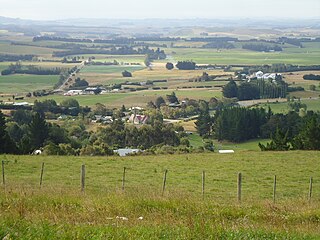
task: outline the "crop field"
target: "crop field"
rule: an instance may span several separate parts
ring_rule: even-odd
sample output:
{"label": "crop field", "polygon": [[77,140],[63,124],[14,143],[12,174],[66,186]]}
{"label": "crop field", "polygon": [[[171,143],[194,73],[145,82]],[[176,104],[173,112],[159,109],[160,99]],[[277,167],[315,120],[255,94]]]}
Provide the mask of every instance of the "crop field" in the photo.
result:
{"label": "crop field", "polygon": [[[227,155],[212,153],[177,155],[118,157],[93,157],[3,156],[5,171],[6,188],[0,190],[0,237],[9,236],[15,239],[28,239],[32,238],[53,239],[70,238],[74,239],[101,238],[150,239],[188,239],[192,238],[217,239],[318,239],[320,235],[319,219],[320,193],[319,188],[320,168],[318,162],[319,152],[298,151],[274,153],[236,150],[235,154]],[[80,193],[80,167],[82,163],[86,165],[85,193]],[[242,195],[241,204],[237,202],[237,173],[242,172]],[[273,175],[277,175],[276,203],[272,203]],[[309,176],[313,177],[313,192],[311,202],[308,202]],[[42,188],[38,188],[41,162],[45,163]],[[168,172],[165,191],[162,196],[163,174],[167,168]],[[126,167],[125,188],[121,192],[123,167]],[[202,171],[206,172],[205,178],[204,199],[202,193]]]}
{"label": "crop field", "polygon": [[0,93],[26,93],[31,92],[37,90],[48,89],[52,89],[54,84],[58,82],[59,76],[54,75],[48,76],[50,75],[22,75],[14,74],[16,75],[12,75],[0,76]]}

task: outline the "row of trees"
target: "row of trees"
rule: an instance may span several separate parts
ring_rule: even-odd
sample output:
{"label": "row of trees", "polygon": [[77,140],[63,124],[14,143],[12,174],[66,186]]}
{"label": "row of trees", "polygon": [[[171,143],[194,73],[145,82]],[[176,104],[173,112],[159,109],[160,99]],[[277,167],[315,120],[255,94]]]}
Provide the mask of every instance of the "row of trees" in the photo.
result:
{"label": "row of trees", "polygon": [[320,75],[311,74],[307,74],[303,76],[303,79],[306,80],[320,80]]}
{"label": "row of trees", "polygon": [[263,52],[278,51],[282,51],[282,47],[275,45],[260,44],[252,43],[246,43],[248,44],[243,44],[242,47],[243,49],[247,49],[249,50]]}
{"label": "row of trees", "polygon": [[0,54],[0,62],[9,62],[26,61],[32,61],[35,56],[36,55],[14,55],[4,54]]}
{"label": "row of trees", "polygon": [[285,98],[287,94],[288,88],[288,84],[283,81],[278,81],[274,82],[266,80],[258,80],[254,82],[243,82],[238,86],[235,81],[231,80],[230,82],[223,87],[223,96],[227,98],[237,98],[240,100],[248,100],[264,98]]}
{"label": "row of trees", "polygon": [[145,46],[141,48],[137,48],[137,49],[130,46],[122,46],[120,47],[113,47],[109,49],[96,49],[82,48],[74,49],[63,51],[55,51],[53,54],[54,57],[64,57],[70,55],[94,54],[98,54],[117,55],[136,55],[134,54],[144,55],[148,54],[150,57],[150,59],[165,59],[166,55],[164,51],[159,48],[155,49],[151,49],[147,46]]}

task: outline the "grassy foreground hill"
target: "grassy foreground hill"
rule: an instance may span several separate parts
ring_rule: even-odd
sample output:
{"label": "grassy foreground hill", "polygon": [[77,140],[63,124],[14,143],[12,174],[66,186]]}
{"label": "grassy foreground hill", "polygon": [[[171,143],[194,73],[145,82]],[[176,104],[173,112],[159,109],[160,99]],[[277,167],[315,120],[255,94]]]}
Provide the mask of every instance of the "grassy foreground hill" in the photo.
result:
{"label": "grassy foreground hill", "polygon": [[[6,186],[0,189],[0,238],[6,237],[14,239],[319,239],[320,235],[320,181],[319,152],[310,151],[272,152],[239,151],[231,155],[225,155],[214,153],[179,155],[116,157],[74,157],[42,156],[0,156],[4,161]],[[86,188],[84,194],[80,190],[80,168],[83,162],[86,166]],[[242,198],[241,204],[237,200],[237,172],[243,173]],[[277,175],[276,203],[272,202],[273,176]],[[40,168],[43,161],[45,165],[42,189],[39,186]],[[311,202],[308,201],[309,180],[313,176],[313,190]],[[168,169],[166,190],[162,195],[163,172]],[[126,173],[125,190],[121,191],[123,167],[127,168]],[[202,195],[202,170],[206,171],[204,199]]]}

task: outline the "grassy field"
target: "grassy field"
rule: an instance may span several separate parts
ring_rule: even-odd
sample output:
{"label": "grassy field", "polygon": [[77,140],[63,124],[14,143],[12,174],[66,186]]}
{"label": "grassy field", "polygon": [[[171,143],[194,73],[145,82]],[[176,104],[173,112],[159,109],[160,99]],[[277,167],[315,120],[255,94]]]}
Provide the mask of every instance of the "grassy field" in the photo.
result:
{"label": "grassy field", "polygon": [[[124,93],[111,93],[99,95],[84,95],[68,97],[69,96],[55,95],[51,95],[46,97],[25,99],[24,101],[29,101],[27,102],[33,103],[36,99],[40,101],[46,99],[54,99],[59,103],[64,100],[68,98],[73,98],[77,100],[82,106],[92,106],[97,103],[101,103],[106,105],[109,107],[120,107],[124,104],[126,107],[135,106],[139,106],[144,107],[150,101],[154,101],[157,97],[162,96],[165,98],[167,94],[171,94],[173,90],[146,90],[144,91],[140,91]],[[179,99],[189,98],[196,99],[203,99],[208,100],[213,97],[221,97],[221,90],[195,89],[189,90],[182,90],[174,91]],[[0,97],[0,100],[6,100],[4,99]]]}
{"label": "grassy field", "polygon": [[[235,155],[226,155],[214,153],[179,155],[121,157],[60,157],[38,156],[0,156],[5,161],[6,189],[0,189],[0,238],[9,235],[13,239],[169,239],[318,239],[320,235],[319,187],[320,169],[318,162],[320,152],[297,151],[293,152],[274,152],[236,151]],[[80,194],[80,165],[86,163],[86,194]],[[237,172],[243,173],[242,204],[237,203]],[[307,199],[309,179],[311,175],[314,179],[314,193],[310,204]],[[278,175],[276,204],[272,203],[273,175]],[[204,169],[206,173],[205,198],[202,200],[201,187],[201,173]],[[161,195],[163,171],[168,168],[167,184],[164,196]],[[39,179],[41,162],[45,162],[43,186],[39,190]],[[123,166],[127,168],[125,191],[121,191]],[[129,218],[123,220],[117,216]]]}
{"label": "grassy field", "polygon": [[[261,104],[260,106],[267,108],[270,106],[270,107],[274,113],[286,113],[289,111],[288,104],[287,102],[283,102],[281,103],[277,103]],[[305,99],[301,100],[301,102],[307,105],[307,110],[318,111],[320,111],[320,99]]]}
{"label": "grassy field", "polygon": [[54,51],[58,50],[56,49],[40,47],[28,46],[12,45],[9,43],[4,42],[0,42],[0,53],[3,54],[20,54],[22,55],[27,54],[31,54],[38,55],[44,57],[51,57],[53,52]]}
{"label": "grassy field", "polygon": [[313,48],[300,50],[296,50],[299,48],[285,48],[283,52],[266,52],[268,53],[251,51],[240,49],[225,50],[209,49],[180,48],[174,48],[172,49],[168,49],[167,52],[175,61],[188,60],[192,60],[199,64],[256,64],[263,64],[282,63],[304,65],[310,65],[318,63],[319,53],[319,48]]}
{"label": "grassy field", "polygon": [[21,75],[16,74],[14,75],[0,76],[0,93],[22,93],[31,92],[36,90],[49,89],[53,89],[53,85],[58,82],[59,76],[54,75],[50,76],[44,75]]}

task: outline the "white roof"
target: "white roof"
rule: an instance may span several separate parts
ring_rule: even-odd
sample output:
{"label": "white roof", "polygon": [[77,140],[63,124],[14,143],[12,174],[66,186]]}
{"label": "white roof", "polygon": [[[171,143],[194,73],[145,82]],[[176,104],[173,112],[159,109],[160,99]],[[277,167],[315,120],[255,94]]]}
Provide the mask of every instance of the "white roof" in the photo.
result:
{"label": "white roof", "polygon": [[219,150],[219,153],[234,153],[234,150]]}

